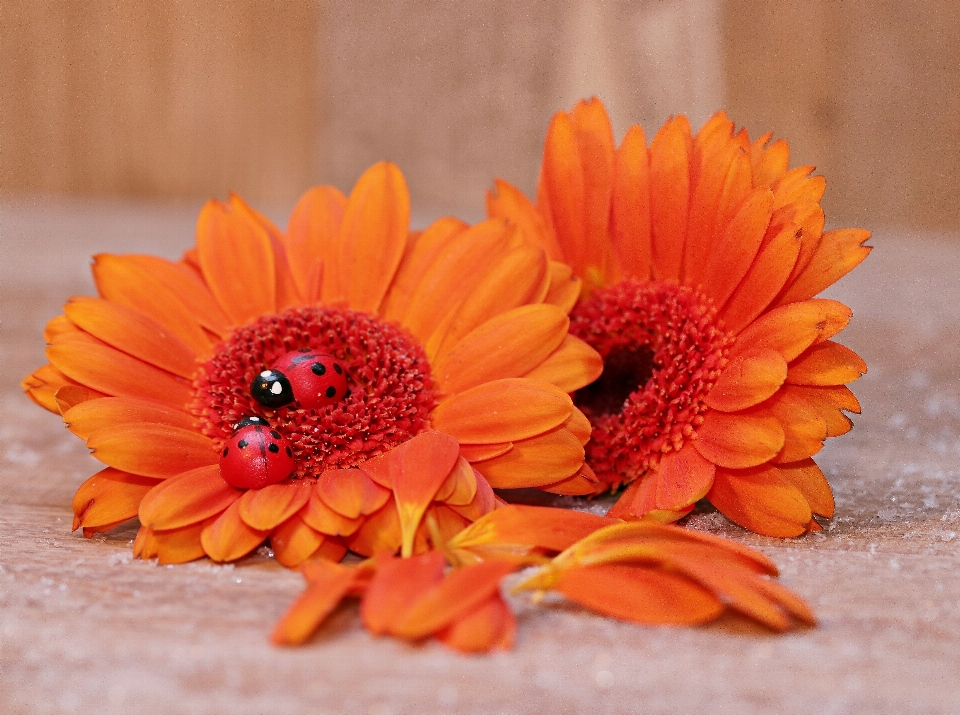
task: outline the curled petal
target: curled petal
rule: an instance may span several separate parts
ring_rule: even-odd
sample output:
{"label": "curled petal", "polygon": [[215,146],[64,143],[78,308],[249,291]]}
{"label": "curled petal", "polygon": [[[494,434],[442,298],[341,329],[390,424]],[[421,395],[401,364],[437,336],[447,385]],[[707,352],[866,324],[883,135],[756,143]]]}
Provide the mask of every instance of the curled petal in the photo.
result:
{"label": "curled petal", "polygon": [[271,636],[271,641],[276,645],[297,645],[305,642],[348,593],[357,576],[357,569],[343,566],[325,560],[309,564],[309,584],[307,589],[291,607],[276,626]]}
{"label": "curled petal", "polygon": [[810,506],[799,489],[780,476],[779,470],[771,465],[738,471],[718,469],[707,499],[728,518],[743,527],[760,534],[777,537],[793,537],[804,533],[812,517]]}
{"label": "curled petal", "polygon": [[154,478],[130,474],[109,467],[88,478],[76,492],[72,504],[74,513],[73,530],[83,527],[85,529],[124,522],[137,516],[140,503],[143,498],[159,481]]}
{"label": "curled petal", "polygon": [[259,546],[269,534],[269,530],[258,530],[246,524],[240,516],[240,501],[238,500],[232,504],[219,516],[204,528],[201,535],[201,542],[204,551],[213,561],[228,562],[241,558]]}

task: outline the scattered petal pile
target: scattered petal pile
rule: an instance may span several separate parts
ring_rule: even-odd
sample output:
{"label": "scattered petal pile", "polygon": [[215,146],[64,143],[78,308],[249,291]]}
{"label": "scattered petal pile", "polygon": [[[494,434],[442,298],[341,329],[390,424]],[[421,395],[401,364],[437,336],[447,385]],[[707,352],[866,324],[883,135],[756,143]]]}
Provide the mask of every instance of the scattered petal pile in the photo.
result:
{"label": "scattered petal pile", "polygon": [[604,376],[574,397],[594,427],[586,458],[600,481],[599,492],[629,484],[610,515],[677,520],[704,496],[732,521],[764,535],[787,537],[821,528],[813,516],[831,517],[835,506],[830,488],[813,458],[827,438],[848,432],[853,425],[844,412],[859,412],[859,403],[846,385],[867,371],[857,354],[832,339],[847,325],[852,312],[840,302],[813,297],[858,265],[869,254],[868,232],[857,228],[826,231],[820,203],[826,184],[809,166],[790,169],[787,142],[764,135],[752,143],[721,111],[694,135],[683,115],[666,122],[648,147],[642,128],[633,125],[617,148],[606,111],[596,98],[555,116],[548,129],[536,206],[515,188],[501,180],[487,201],[490,215],[509,219],[554,259],[567,262],[585,285],[572,316],[571,332],[595,347],[604,358]]}
{"label": "scattered petal pile", "polygon": [[814,625],[814,616],[800,598],[768,577],[777,575],[776,567],[760,553],[719,538],[651,521],[624,523],[586,513],[541,507],[510,505],[490,513],[472,524],[441,548],[405,560],[383,554],[354,566],[312,562],[301,569],[309,586],[278,624],[272,638],[276,644],[293,645],[305,642],[346,596],[359,597],[361,620],[369,632],[414,641],[434,638],[457,650],[471,652],[511,648],[516,630],[516,620],[500,590],[502,579],[517,570],[534,564],[538,569],[514,585],[513,592],[534,591],[536,601],[549,590],[602,615],[645,624],[692,625],[714,620],[729,608],[775,631],[786,631],[798,623]]}

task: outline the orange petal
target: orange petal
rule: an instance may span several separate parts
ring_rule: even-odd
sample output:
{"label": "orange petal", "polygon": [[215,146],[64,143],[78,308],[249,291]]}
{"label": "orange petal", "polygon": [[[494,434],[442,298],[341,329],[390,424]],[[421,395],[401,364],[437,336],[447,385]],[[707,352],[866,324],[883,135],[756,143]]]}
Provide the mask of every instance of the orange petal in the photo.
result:
{"label": "orange petal", "polygon": [[612,192],[611,227],[612,242],[624,274],[642,281],[649,280],[651,269],[651,219],[650,196],[650,168],[645,135],[641,126],[635,125],[629,128],[620,147],[616,152]]}
{"label": "orange petal", "polygon": [[[101,393],[79,385],[66,385],[57,390],[54,397],[60,412],[63,415],[72,408],[89,401],[107,397]],[[65,424],[69,428],[71,424]]]}
{"label": "orange petal", "polygon": [[146,255],[126,255],[124,259],[141,268],[157,279],[166,289],[174,294],[200,325],[219,337],[225,336],[231,329],[230,320],[198,273],[185,265],[154,256]]}
{"label": "orange petal", "polygon": [[151,267],[143,262],[141,256],[121,256],[101,254],[94,256],[92,270],[99,294],[108,301],[130,308],[152,319],[177,336],[197,355],[204,356],[210,353],[212,342],[201,326],[198,318],[202,313],[194,313],[191,305],[185,303],[177,292],[165,283],[166,277],[164,273],[153,275]]}
{"label": "orange petal", "polygon": [[780,388],[787,376],[787,363],[780,353],[769,349],[761,349],[754,352],[739,355],[731,360],[724,368],[705,400],[707,406],[723,412],[733,412],[751,407],[769,398]]}
{"label": "orange petal", "polygon": [[661,510],[678,511],[693,504],[707,494],[712,483],[715,471],[715,465],[700,455],[692,443],[688,442],[678,451],[672,451],[664,455],[660,462],[656,484],[656,507]]}
{"label": "orange petal", "polygon": [[462,506],[448,503],[447,506],[461,516],[471,522],[475,521],[504,503],[496,496],[491,487],[481,473],[476,472],[477,491],[474,497],[469,504]]}
{"label": "orange petal", "polygon": [[[445,322],[441,324],[427,342],[427,352],[429,356],[436,356],[438,362],[442,361],[446,353],[475,329],[505,312],[543,300],[549,286],[548,262],[542,249],[527,245],[520,245],[501,256],[496,269],[482,278]],[[563,314],[558,308],[550,308],[558,313]]]}
{"label": "orange petal", "polygon": [[697,438],[693,443],[702,456],[721,467],[742,468],[759,465],[775,457],[784,444],[784,431],[779,421],[767,412],[725,413],[709,409],[704,416],[704,422],[697,430]]}
{"label": "orange petal", "polygon": [[812,344],[832,337],[846,326],[852,314],[848,307],[836,301],[821,299],[814,299],[779,307],[767,313],[748,326],[738,337],[731,356],[766,348],[777,351],[790,363]]}
{"label": "orange petal", "polygon": [[561,344],[567,335],[569,320],[566,314],[555,306],[539,304],[521,306],[500,314],[479,326],[463,338],[436,362],[433,373],[441,389],[447,394],[455,394],[489,381],[503,378],[520,377],[542,364]]}
{"label": "orange petal", "polygon": [[137,516],[140,503],[144,496],[158,483],[157,479],[129,474],[109,467],[88,478],[78,489],[73,499],[72,505],[74,514],[73,531],[80,527],[88,528],[124,522]]}
{"label": "orange petal", "polygon": [[770,241],[763,246],[750,269],[727,303],[721,309],[719,315],[728,329],[734,334],[738,333],[765,310],[779,293],[785,284],[796,262],[801,246],[798,224],[789,223],[773,231]]}
{"label": "orange petal", "polygon": [[[340,295],[337,261],[339,252],[337,242],[347,200],[339,190],[331,186],[318,186],[309,190],[300,198],[289,219],[285,243],[291,272],[301,294],[306,302],[330,302]],[[316,267],[322,262],[324,268],[322,286],[314,284],[313,277]]]}
{"label": "orange petal", "polygon": [[686,238],[690,196],[690,180],[689,163],[692,140],[688,121],[681,115],[667,122],[657,133],[652,142],[650,150],[650,185],[653,275],[658,280],[679,279]]}
{"label": "orange petal", "polygon": [[793,386],[787,386],[768,402],[766,406],[782,425],[785,437],[784,444],[775,461],[784,463],[797,461],[811,456],[819,452],[828,436],[828,432],[825,419],[799,395],[795,394]]}
{"label": "orange petal", "polygon": [[358,530],[365,521],[361,518],[348,518],[329,507],[324,501],[315,486],[306,507],[301,511],[300,515],[307,524],[321,533],[333,536],[346,536],[352,534]]}
{"label": "orange petal", "polygon": [[275,557],[278,562],[289,568],[294,568],[313,556],[325,541],[325,537],[305,523],[300,516],[295,514],[273,530],[270,535],[270,543]]}
{"label": "orange petal", "polygon": [[357,574],[357,569],[346,567],[326,561],[310,563],[310,578],[308,588],[294,603],[277,624],[271,636],[271,642],[276,645],[297,645],[306,641],[347,594],[354,582]]}
{"label": "orange petal", "polygon": [[418,600],[442,579],[445,562],[443,555],[437,551],[432,551],[406,559],[379,556],[375,562],[376,570],[361,601],[360,614],[366,629],[376,635],[393,632],[395,626]]}
{"label": "orange petal", "polygon": [[248,205],[236,194],[231,191],[229,201],[232,210],[240,212],[267,234],[274,256],[277,310],[282,310],[292,305],[298,305],[302,303],[303,299],[291,272],[287,254],[284,236],[272,221],[265,216]]}
{"label": "orange petal", "polygon": [[719,616],[723,609],[721,602],[705,588],[681,576],[651,567],[615,564],[603,564],[562,570],[554,589],[573,601],[600,614],[644,624],[667,625],[694,625],[707,622]]}
{"label": "orange petal", "polygon": [[781,477],[777,467],[766,465],[761,467],[738,471],[718,469],[707,499],[728,518],[741,526],[762,535],[778,537],[792,537],[806,532],[806,526],[812,517],[809,504],[798,489]]}
{"label": "orange petal", "polygon": [[462,652],[472,653],[496,650],[509,650],[513,647],[516,631],[516,619],[509,607],[498,593],[481,605],[474,611],[455,621],[448,627],[437,632],[435,637],[449,647]]}
{"label": "orange petal", "polygon": [[511,504],[495,510],[476,521],[451,540],[448,545],[452,549],[496,553],[498,549],[517,549],[525,550],[536,548],[557,552],[564,551],[578,541],[599,529],[616,522],[611,519],[590,513],[557,508]]}
{"label": "orange petal", "polygon": [[451,312],[456,309],[482,278],[495,268],[498,260],[517,238],[516,230],[502,220],[492,219],[475,225],[452,237],[442,251],[437,253],[428,267],[422,272],[422,276],[410,298],[406,313],[400,316],[403,324],[416,337],[425,343]]}
{"label": "orange petal", "polygon": [[817,251],[808,265],[792,284],[788,286],[778,301],[779,305],[812,297],[837,281],[862,262],[873,248],[863,245],[870,237],[870,232],[860,229],[851,228],[834,230],[824,233]]}
{"label": "orange petal", "polygon": [[197,369],[196,353],[175,335],[148,317],[129,308],[102,299],[82,297],[74,297],[64,307],[65,313],[77,326],[105,343],[149,364],[189,380]]}
{"label": "orange petal", "polygon": [[221,478],[218,465],[211,465],[193,470],[175,478],[165,480],[152,489],[140,503],[139,515],[141,523],[155,530],[168,530],[190,525],[219,514],[239,499],[242,493],[228,484]]}
{"label": "orange petal", "polygon": [[505,453],[512,448],[512,443],[491,443],[493,444],[473,445],[461,444],[460,448],[461,454],[468,462],[476,462],[481,461],[495,457]]}
{"label": "orange petal", "polygon": [[408,237],[407,246],[399,268],[381,309],[381,314],[386,320],[402,322],[408,311],[411,299],[416,292],[421,281],[434,262],[440,260],[454,239],[468,228],[467,224],[460,220],[452,217],[443,217],[434,222],[418,235],[412,234]]}
{"label": "orange petal", "polygon": [[790,204],[779,209],[774,213],[771,221],[772,225],[793,223],[800,227],[800,251],[795,265],[787,281],[792,284],[796,279],[806,268],[819,248],[822,239],[825,220],[824,212],[817,202],[808,200]]}
{"label": "orange petal", "polygon": [[379,510],[362,520],[359,526],[354,533],[345,537],[346,544],[352,552],[368,557],[383,552],[392,554],[400,550],[402,538],[399,516],[395,504],[390,500]]}
{"label": "orange petal", "polygon": [[754,185],[759,186],[768,186],[775,182],[787,172],[789,163],[789,146],[785,140],[779,139],[768,146],[764,146],[773,135],[769,133],[759,138],[752,147],[751,158],[753,167]]}
{"label": "orange petal", "polygon": [[277,526],[291,517],[306,505],[312,492],[312,486],[308,481],[296,480],[274,484],[258,489],[250,489],[239,500],[239,514],[245,523],[256,530],[267,531]]}
{"label": "orange petal", "polygon": [[60,389],[80,385],[49,364],[39,368],[21,381],[21,387],[29,398],[38,405],[52,412],[59,414],[61,411],[55,396]]}
{"label": "orange petal", "polygon": [[470,503],[476,495],[477,489],[477,478],[475,470],[463,456],[461,446],[461,455],[457,460],[454,466],[433,499],[438,502],[447,502],[454,505],[464,506]]}
{"label": "orange petal", "polygon": [[102,397],[83,401],[71,407],[63,412],[63,419],[70,431],[85,440],[94,432],[101,429],[131,424],[153,423],[198,433],[194,418],[191,414],[179,408],[151,401],[122,397]]}
{"label": "orange petal", "polygon": [[813,165],[794,168],[775,181],[771,187],[775,193],[776,198],[775,209],[789,204],[805,200],[818,202],[822,199],[825,189],[825,179],[820,176],[809,176],[814,169]]}
{"label": "orange petal", "polygon": [[721,598],[732,608],[776,631],[784,631],[790,628],[790,618],[776,604],[767,599],[764,593],[756,590],[755,583],[764,579],[751,573],[746,573],[722,563],[711,563],[708,559],[680,559],[671,564],[673,568],[693,579]]}
{"label": "orange petal", "polygon": [[[733,124],[727,121],[727,127],[721,126],[715,134],[716,146],[709,148],[709,157],[699,156],[695,157],[696,173],[692,190],[687,241],[684,260],[684,276],[692,285],[702,282],[712,244],[725,227],[720,214],[720,203],[728,178],[735,179],[740,176],[740,166],[733,167],[734,161],[741,152],[738,146],[729,139]],[[703,135],[702,130],[696,137],[699,144]],[[704,150],[700,148],[697,152],[701,156]]]}
{"label": "orange petal", "polygon": [[856,413],[860,413],[860,404],[847,386],[821,387],[790,386],[790,391],[795,399],[802,400],[806,409],[816,412],[825,423],[828,437],[833,437],[848,433],[854,424],[843,412],[844,410]]}
{"label": "orange petal", "polygon": [[94,430],[87,438],[87,445],[97,459],[109,465],[130,473],[164,478],[209,465],[217,465],[219,460],[213,440],[198,432],[162,424],[148,423],[129,423],[104,427]]}
{"label": "orange petal", "polygon": [[543,302],[551,305],[555,305],[566,313],[570,312],[576,304],[582,290],[582,280],[574,274],[569,266],[555,261],[550,261],[548,266],[549,276],[549,284]]}
{"label": "orange petal", "polygon": [[390,628],[390,632],[399,637],[415,640],[426,637],[456,620],[470,613],[499,591],[499,586],[501,579],[518,568],[516,562],[501,560],[490,560],[455,569],[449,572],[442,581],[420,597]]}
{"label": "orange petal", "polygon": [[583,464],[575,474],[555,483],[539,487],[540,490],[554,494],[573,496],[595,495],[607,490],[609,485],[603,485],[588,464]]}
{"label": "orange petal", "polygon": [[564,338],[562,343],[539,365],[522,376],[527,378],[549,382],[567,393],[571,393],[594,382],[602,373],[603,361],[597,352],[583,340],[568,334]]}
{"label": "orange petal", "polygon": [[405,249],[410,218],[409,194],[403,175],[395,165],[382,161],[364,172],[355,185],[346,206],[340,231],[338,267],[342,292],[351,308],[373,313],[377,312],[396,273]]}
{"label": "orange petal", "polygon": [[111,395],[154,400],[167,404],[179,406],[187,405],[192,399],[193,390],[189,382],[106,345],[84,333],[72,335],[64,334],[56,337],[55,342],[47,348],[46,353],[51,364],[72,380],[103,393]]}
{"label": "orange petal", "polygon": [[204,552],[201,543],[201,534],[206,522],[202,522],[185,526],[181,528],[163,531],[155,531],[146,526],[141,526],[134,545],[134,556],[145,560],[154,558],[158,558],[160,564],[177,564],[189,562],[204,557]]}
{"label": "orange petal", "polygon": [[227,562],[236,560],[257,548],[269,534],[269,530],[257,530],[247,525],[240,516],[240,499],[232,504],[218,517],[203,529],[201,536],[201,542],[205,553],[214,561]]}
{"label": "orange petal", "polygon": [[538,435],[559,425],[570,416],[573,408],[572,401],[566,393],[548,383],[524,378],[508,378],[485,383],[445,400],[434,410],[433,423],[435,429],[453,436],[461,442],[475,444],[516,441]]}
{"label": "orange petal", "polygon": [[693,508],[693,504],[677,509],[663,509],[657,506],[657,495],[660,477],[658,471],[652,471],[630,484],[617,501],[607,512],[608,517],[627,520],[641,519],[665,524],[674,522],[687,515]]}
{"label": "orange petal", "polygon": [[754,190],[743,202],[733,218],[711,246],[703,274],[704,291],[719,305],[723,305],[748,272],[759,251],[772,215],[773,195],[767,188],[760,188]]}
{"label": "orange petal", "polygon": [[543,486],[555,483],[576,473],[583,464],[584,450],[578,437],[563,427],[558,427],[535,437],[514,441],[512,449],[500,456],[478,463],[476,467],[494,488],[508,489]]}
{"label": "orange petal", "polygon": [[548,225],[530,200],[517,188],[505,181],[497,178],[494,191],[488,191],[486,204],[489,217],[504,219],[518,227],[525,240],[544,249],[552,262],[563,261],[563,255],[552,228]]}
{"label": "orange petal", "polygon": [[809,348],[794,361],[790,365],[786,381],[791,384],[817,386],[834,386],[854,381],[867,372],[867,365],[856,353],[842,345],[831,341],[825,341]]}
{"label": "orange petal", "polygon": [[222,308],[235,325],[242,325],[262,315],[275,313],[277,308],[276,259],[270,237],[265,229],[259,225],[244,211],[232,205],[210,200],[202,208],[197,225],[197,249],[204,278]]}
{"label": "orange petal", "polygon": [[807,501],[813,513],[829,518],[834,515],[835,505],[832,491],[821,470],[812,459],[806,459],[795,463],[778,465],[779,476],[797,488]]}
{"label": "orange petal", "polygon": [[412,555],[414,536],[425,511],[454,467],[459,457],[459,446],[454,438],[439,432],[423,432],[393,451],[399,453],[399,468],[393,475],[393,493],[401,523],[402,543],[401,554],[405,557]]}
{"label": "orange petal", "polygon": [[360,469],[345,469],[343,470],[327,470],[321,474],[316,484],[317,492],[325,504],[349,519],[355,519],[361,515],[368,515],[381,508],[390,497],[390,491],[374,482]]}
{"label": "orange petal", "polygon": [[585,221],[587,186],[577,141],[576,131],[571,116],[564,112],[557,112],[549,124],[545,141],[540,191],[550,197],[548,209],[551,222],[565,261],[572,267],[575,274],[583,277],[586,263],[585,255],[587,240]]}

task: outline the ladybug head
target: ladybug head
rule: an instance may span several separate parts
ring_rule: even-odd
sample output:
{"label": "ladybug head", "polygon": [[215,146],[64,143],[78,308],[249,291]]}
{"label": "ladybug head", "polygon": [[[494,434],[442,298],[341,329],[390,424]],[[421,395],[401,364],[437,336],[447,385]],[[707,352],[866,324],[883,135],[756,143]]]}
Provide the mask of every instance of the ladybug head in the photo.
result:
{"label": "ladybug head", "polygon": [[269,421],[257,415],[252,415],[241,418],[233,427],[234,433],[242,428],[253,425],[260,425],[264,427],[270,427]]}
{"label": "ladybug head", "polygon": [[290,382],[284,373],[275,369],[268,369],[261,372],[254,378],[250,389],[252,397],[258,402],[266,407],[273,408],[281,407],[294,401],[294,394]]}

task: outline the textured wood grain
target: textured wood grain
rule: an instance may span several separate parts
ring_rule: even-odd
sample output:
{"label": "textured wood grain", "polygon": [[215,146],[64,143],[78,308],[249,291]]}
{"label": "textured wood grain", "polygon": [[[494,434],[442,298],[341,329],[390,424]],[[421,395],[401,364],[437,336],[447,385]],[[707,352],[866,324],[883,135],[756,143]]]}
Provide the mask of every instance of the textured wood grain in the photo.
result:
{"label": "textured wood grain", "polygon": [[[41,327],[70,293],[89,291],[85,255],[106,247],[176,255],[191,243],[189,211],[105,204],[74,208],[49,204],[0,206],[7,256],[0,286],[2,311],[0,394],[0,710],[4,713],[420,713],[853,713],[960,712],[960,552],[960,374],[958,370],[960,307],[954,286],[960,263],[957,244],[882,232],[874,256],[830,294],[851,304],[857,316],[841,338],[865,357],[871,370],[854,388],[865,408],[853,433],[833,441],[818,458],[837,492],[837,515],[824,533],[786,542],[752,536],[708,512],[692,517],[690,527],[718,533],[760,549],[782,567],[784,583],[806,598],[822,621],[817,628],[775,637],[733,617],[699,629],[644,628],[591,615],[559,604],[536,609],[520,601],[517,646],[512,653],[483,657],[460,657],[435,644],[417,647],[369,636],[360,628],[355,607],[342,608],[324,630],[300,650],[276,650],[266,642],[273,623],[302,588],[299,578],[259,554],[227,568],[204,562],[166,568],[129,558],[133,526],[90,540],[69,532],[72,492],[98,465],[55,416],[35,408],[21,395],[16,382],[43,360]],[[55,270],[42,270],[58,254]]]}

